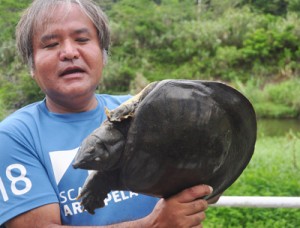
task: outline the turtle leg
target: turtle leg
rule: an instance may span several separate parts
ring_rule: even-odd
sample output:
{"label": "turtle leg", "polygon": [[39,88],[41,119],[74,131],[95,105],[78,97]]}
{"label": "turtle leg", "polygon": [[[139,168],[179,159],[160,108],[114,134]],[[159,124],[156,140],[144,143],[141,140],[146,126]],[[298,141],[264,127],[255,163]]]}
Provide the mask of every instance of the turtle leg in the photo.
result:
{"label": "turtle leg", "polygon": [[93,211],[97,208],[100,208],[105,206],[104,201],[107,196],[107,195],[112,189],[112,185],[115,185],[109,181],[116,178],[110,177],[109,178],[109,174],[103,172],[95,171],[88,176],[88,177],[77,199],[81,199],[81,206],[82,204],[84,210],[87,210],[90,214],[94,214],[95,212]]}
{"label": "turtle leg", "polygon": [[158,83],[159,82],[153,82],[149,84],[143,89],[143,90],[133,97],[120,105],[120,106],[115,109],[110,111],[107,109],[105,110],[108,120],[112,122],[121,122],[121,121],[130,117],[133,117],[135,111],[138,105],[148,94],[148,93],[152,91]]}

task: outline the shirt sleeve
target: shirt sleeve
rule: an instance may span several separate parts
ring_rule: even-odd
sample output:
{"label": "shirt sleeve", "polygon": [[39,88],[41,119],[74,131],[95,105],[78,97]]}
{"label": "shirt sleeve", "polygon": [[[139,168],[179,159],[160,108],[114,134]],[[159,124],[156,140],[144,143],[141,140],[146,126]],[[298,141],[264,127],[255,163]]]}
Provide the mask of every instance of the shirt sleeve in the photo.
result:
{"label": "shirt sleeve", "polygon": [[27,139],[20,134],[0,127],[0,162],[1,160],[0,172],[0,225],[20,214],[43,205],[51,203],[58,202],[55,190],[51,184],[47,172],[44,167],[39,158],[34,152],[32,147]]}

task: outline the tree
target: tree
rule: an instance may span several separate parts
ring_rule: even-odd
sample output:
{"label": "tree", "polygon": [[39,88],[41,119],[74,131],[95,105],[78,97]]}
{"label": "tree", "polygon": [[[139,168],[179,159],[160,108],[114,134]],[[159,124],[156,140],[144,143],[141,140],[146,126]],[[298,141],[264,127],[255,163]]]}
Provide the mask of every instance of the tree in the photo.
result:
{"label": "tree", "polygon": [[286,0],[241,0],[242,4],[249,4],[255,9],[260,12],[275,15],[285,15],[287,11],[288,3],[290,1]]}
{"label": "tree", "polygon": [[299,14],[300,10],[300,0],[289,0],[288,7],[288,11],[293,12],[298,12]]}

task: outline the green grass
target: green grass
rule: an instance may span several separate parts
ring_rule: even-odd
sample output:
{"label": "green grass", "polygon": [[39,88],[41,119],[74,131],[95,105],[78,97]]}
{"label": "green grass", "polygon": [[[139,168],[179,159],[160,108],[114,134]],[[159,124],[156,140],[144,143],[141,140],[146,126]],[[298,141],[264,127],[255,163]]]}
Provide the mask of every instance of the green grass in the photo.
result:
{"label": "green grass", "polygon": [[[283,137],[260,137],[257,142],[254,155],[250,163],[238,180],[228,189],[223,194],[229,196],[300,196],[300,134],[291,132]],[[300,227],[300,209],[276,208],[244,208],[222,207],[211,207],[206,211],[207,218],[203,225],[206,227],[216,228],[223,227],[280,227]]]}

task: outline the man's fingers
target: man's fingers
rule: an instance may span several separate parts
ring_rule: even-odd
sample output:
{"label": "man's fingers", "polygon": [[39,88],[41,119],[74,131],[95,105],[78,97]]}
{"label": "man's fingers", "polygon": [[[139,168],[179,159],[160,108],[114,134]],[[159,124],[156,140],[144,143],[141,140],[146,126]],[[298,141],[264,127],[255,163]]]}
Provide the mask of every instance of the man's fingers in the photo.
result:
{"label": "man's fingers", "polygon": [[203,200],[199,199],[188,203],[189,205],[190,206],[186,207],[186,210],[185,211],[186,215],[191,215],[200,214],[198,213],[204,211],[208,208],[208,204],[206,200]]}
{"label": "man's fingers", "polygon": [[190,216],[190,219],[191,223],[190,227],[202,227],[202,225],[201,225],[204,220],[205,220],[206,216],[204,212],[200,212],[200,213]]}
{"label": "man's fingers", "polygon": [[173,197],[178,197],[178,201],[181,203],[187,203],[203,197],[212,193],[213,190],[212,187],[211,187],[207,185],[199,185],[186,189],[179,193],[175,196]]}

